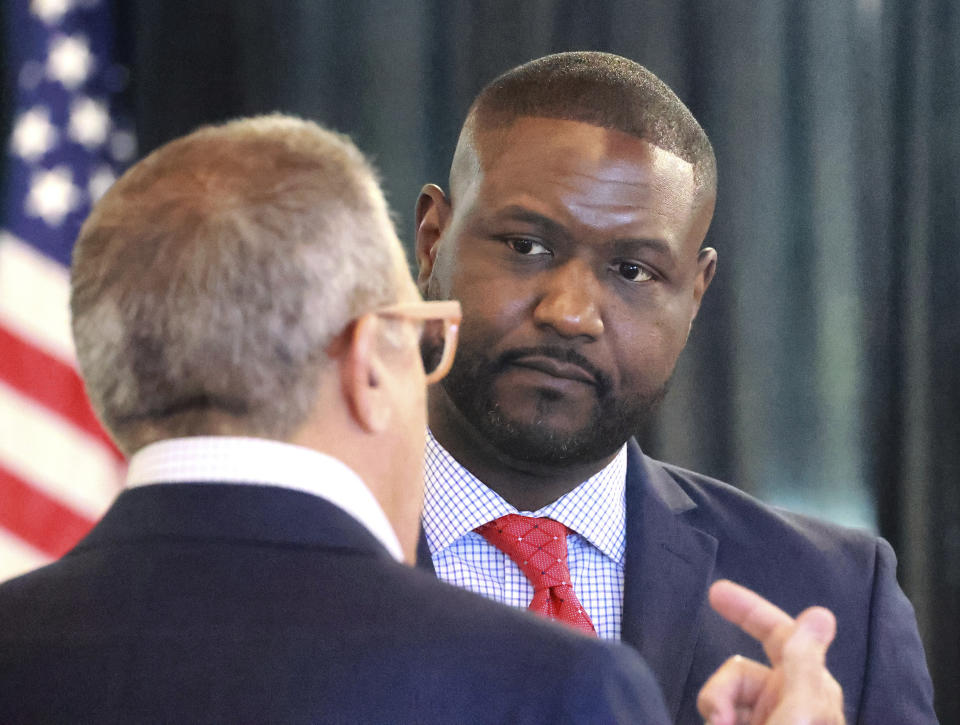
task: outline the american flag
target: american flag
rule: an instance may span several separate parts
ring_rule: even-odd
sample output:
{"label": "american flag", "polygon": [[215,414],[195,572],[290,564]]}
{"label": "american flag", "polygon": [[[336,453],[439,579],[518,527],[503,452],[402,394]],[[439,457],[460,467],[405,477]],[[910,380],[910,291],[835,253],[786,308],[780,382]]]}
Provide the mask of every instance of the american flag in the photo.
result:
{"label": "american flag", "polygon": [[126,83],[125,70],[112,62],[114,31],[109,0],[11,0],[5,4],[6,60],[15,103],[3,170],[4,199],[0,220],[0,580],[19,574],[64,553],[84,535],[117,494],[124,467],[122,457],[95,420],[76,369],[69,324],[69,263],[72,244],[90,207],[137,152],[129,126],[118,121],[117,96]]}

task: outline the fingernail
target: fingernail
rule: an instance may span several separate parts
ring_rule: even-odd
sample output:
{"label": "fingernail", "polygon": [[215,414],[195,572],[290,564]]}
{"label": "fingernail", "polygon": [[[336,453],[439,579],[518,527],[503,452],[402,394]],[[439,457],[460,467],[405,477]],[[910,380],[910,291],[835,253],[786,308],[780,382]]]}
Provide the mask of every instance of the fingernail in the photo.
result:
{"label": "fingernail", "polygon": [[818,609],[810,612],[797,623],[806,633],[817,641],[823,643],[827,643],[832,639],[834,627],[832,615],[825,610]]}

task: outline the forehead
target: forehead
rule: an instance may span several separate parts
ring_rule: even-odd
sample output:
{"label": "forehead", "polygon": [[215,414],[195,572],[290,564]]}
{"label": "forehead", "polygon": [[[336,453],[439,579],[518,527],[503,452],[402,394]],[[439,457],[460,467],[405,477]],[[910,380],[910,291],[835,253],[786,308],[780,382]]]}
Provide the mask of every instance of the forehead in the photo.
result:
{"label": "forehead", "polygon": [[669,219],[674,226],[692,221],[695,209],[696,188],[692,164],[642,139],[623,132],[582,122],[534,117],[521,117],[505,128],[480,131],[474,138],[477,166],[468,193],[488,209],[499,204],[531,205],[551,214],[565,214],[578,222],[597,227],[635,224],[642,219]]}

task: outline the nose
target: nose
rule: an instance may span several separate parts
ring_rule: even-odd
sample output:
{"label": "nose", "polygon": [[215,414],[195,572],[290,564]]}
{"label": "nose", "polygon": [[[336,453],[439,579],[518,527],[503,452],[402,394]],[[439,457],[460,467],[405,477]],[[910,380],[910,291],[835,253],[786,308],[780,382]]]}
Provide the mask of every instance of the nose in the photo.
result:
{"label": "nose", "polygon": [[584,336],[595,339],[603,334],[604,328],[600,304],[601,291],[599,282],[588,264],[580,260],[571,260],[554,269],[545,278],[542,294],[534,310],[534,321],[539,326],[550,326],[561,336],[569,338]]}

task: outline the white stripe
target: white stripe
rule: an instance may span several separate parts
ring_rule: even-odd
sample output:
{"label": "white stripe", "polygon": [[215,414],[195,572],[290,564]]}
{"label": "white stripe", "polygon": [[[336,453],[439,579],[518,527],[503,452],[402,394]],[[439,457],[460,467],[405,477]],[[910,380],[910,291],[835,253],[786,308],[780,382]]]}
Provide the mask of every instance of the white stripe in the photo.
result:
{"label": "white stripe", "polygon": [[4,384],[0,382],[0,461],[13,473],[80,513],[94,519],[99,518],[121,488],[125,468],[102,442]]}
{"label": "white stripe", "polygon": [[28,544],[5,529],[0,528],[0,581],[4,581],[50,562],[50,557]]}
{"label": "white stripe", "polygon": [[0,321],[40,348],[75,367],[75,355],[70,326],[69,303],[69,272],[63,266],[41,254],[25,243],[7,232],[0,230]]}

